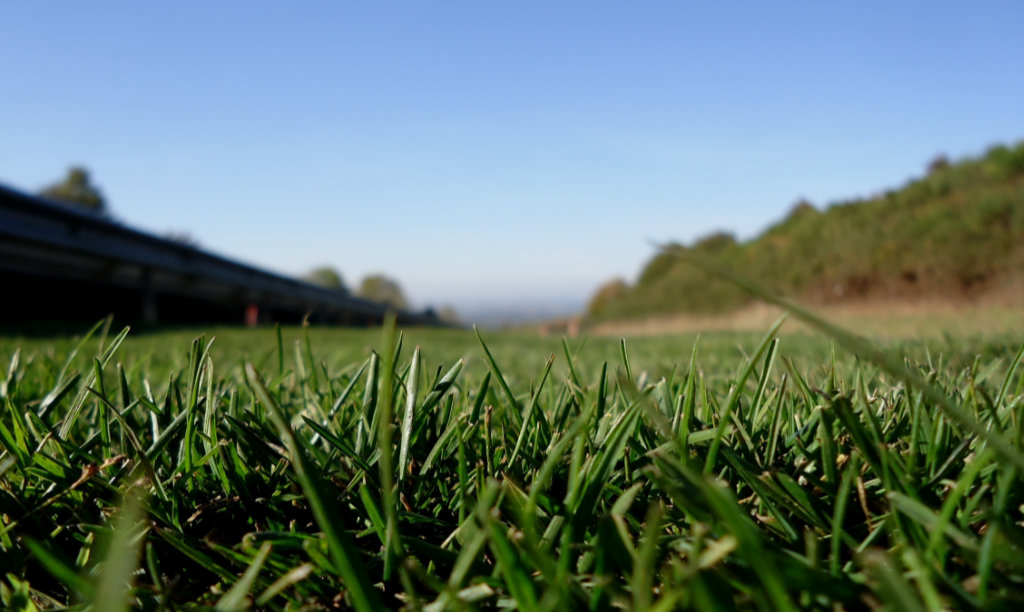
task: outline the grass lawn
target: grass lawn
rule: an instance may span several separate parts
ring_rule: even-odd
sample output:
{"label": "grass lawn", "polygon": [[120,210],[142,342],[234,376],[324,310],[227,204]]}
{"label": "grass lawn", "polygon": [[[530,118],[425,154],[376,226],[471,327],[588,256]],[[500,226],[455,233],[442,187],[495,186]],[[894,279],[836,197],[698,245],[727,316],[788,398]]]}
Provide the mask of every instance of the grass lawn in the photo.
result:
{"label": "grass lawn", "polygon": [[1024,601],[1024,469],[1021,335],[940,336],[867,345],[845,336],[760,331],[650,337],[561,339],[501,333],[421,329],[192,329],[123,335],[99,327],[89,338],[0,338],[0,602],[6,610],[91,606],[95,609],[382,609],[733,609],[1017,609]]}

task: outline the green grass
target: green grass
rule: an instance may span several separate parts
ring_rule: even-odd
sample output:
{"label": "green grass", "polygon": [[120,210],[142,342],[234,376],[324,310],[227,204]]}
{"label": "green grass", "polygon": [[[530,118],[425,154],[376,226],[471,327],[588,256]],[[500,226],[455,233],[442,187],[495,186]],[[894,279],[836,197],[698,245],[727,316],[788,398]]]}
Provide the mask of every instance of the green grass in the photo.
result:
{"label": "green grass", "polygon": [[6,610],[64,607],[147,610],[389,608],[441,610],[510,607],[525,609],[923,609],[1018,608],[1024,601],[1024,518],[1021,338],[946,338],[878,347],[834,329],[831,336],[724,334],[616,341],[596,338],[568,340],[446,330],[224,329],[121,335],[101,326],[89,338],[0,339],[0,473],[0,602]]}

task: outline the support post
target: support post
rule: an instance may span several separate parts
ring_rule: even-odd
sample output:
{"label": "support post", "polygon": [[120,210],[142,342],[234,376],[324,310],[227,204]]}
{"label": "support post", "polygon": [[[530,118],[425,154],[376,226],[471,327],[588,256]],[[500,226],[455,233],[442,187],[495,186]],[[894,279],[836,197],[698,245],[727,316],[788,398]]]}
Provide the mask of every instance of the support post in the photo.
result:
{"label": "support post", "polygon": [[151,270],[148,268],[143,268],[141,278],[142,283],[141,312],[143,323],[150,325],[156,325],[159,321],[159,317],[156,293],[152,287]]}
{"label": "support post", "polygon": [[254,327],[258,326],[260,319],[260,314],[258,304],[250,302],[246,307],[244,317],[244,322],[247,327]]}

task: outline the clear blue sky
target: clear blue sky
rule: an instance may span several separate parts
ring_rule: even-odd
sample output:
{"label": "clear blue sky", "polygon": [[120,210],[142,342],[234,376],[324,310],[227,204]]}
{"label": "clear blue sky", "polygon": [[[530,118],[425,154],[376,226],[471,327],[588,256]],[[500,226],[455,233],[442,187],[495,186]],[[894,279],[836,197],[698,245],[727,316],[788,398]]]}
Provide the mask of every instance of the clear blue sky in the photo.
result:
{"label": "clear blue sky", "polygon": [[323,264],[337,265],[351,286],[365,274],[381,270],[397,278],[417,304],[463,303],[486,299],[584,301],[600,282],[617,275],[632,279],[652,252],[651,241],[687,241],[722,227],[749,238],[783,215],[800,196],[821,205],[901,185],[939,152],[954,158],[981,153],[991,144],[1024,139],[1024,3],[1014,2],[532,2],[4,2],[0,14],[0,182],[34,192],[79,163],[90,169],[119,220],[158,233],[187,231],[212,251],[292,274]]}

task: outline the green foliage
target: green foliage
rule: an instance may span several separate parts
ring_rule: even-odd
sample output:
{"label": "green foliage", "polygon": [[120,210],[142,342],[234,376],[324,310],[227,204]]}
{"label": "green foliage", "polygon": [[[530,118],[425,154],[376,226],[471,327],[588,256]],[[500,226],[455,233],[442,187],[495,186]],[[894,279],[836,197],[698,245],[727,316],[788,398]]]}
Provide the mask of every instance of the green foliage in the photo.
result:
{"label": "green foliage", "polygon": [[736,247],[737,243],[734,234],[722,231],[718,231],[710,234],[700,239],[693,245],[693,249],[699,252],[710,254],[715,254],[725,252]]}
{"label": "green foliage", "polygon": [[739,244],[728,234],[713,234],[688,247],[672,245],[654,255],[641,272],[636,285],[618,292],[618,298],[595,301],[587,315],[593,321],[685,312],[718,314],[749,303],[749,295],[678,260],[678,253],[695,253],[722,267],[738,271],[778,291],[820,303],[855,298],[941,296],[972,296],[987,289],[1007,284],[1024,273],[1019,263],[1024,257],[1024,144],[1013,147],[995,146],[981,158],[952,162],[941,156],[930,162],[926,176],[869,199],[835,203],[820,211],[804,199],[796,203],[786,217],[754,239]]}
{"label": "green foliage", "polygon": [[620,278],[609,281],[600,287],[591,299],[587,307],[587,312],[599,312],[603,310],[607,304],[621,299],[628,291],[628,287],[625,281]]}
{"label": "green foliage", "polygon": [[436,313],[438,320],[444,323],[452,325],[458,325],[462,324],[462,320],[457,310],[452,305],[444,305]]}
{"label": "green foliage", "polygon": [[449,330],[363,331],[288,329],[281,333],[220,329],[215,343],[183,332],[111,337],[99,326],[81,340],[0,341],[0,358],[9,365],[0,383],[0,600],[6,609],[29,610],[91,605],[96,609],[381,609],[766,609],[1015,609],[1024,599],[1022,504],[1022,350],[1005,338],[879,347],[833,328],[840,350],[820,338],[716,334],[691,347],[692,338],[649,339],[629,345],[593,338],[584,347],[510,334],[481,337]]}
{"label": "green foliage", "polygon": [[302,277],[303,280],[327,289],[344,293],[348,292],[341,275],[336,268],[329,266],[322,266],[312,270]]}
{"label": "green foliage", "polygon": [[41,196],[80,207],[90,212],[99,214],[106,212],[106,202],[101,192],[91,183],[88,171],[81,167],[70,167],[65,179],[46,188],[39,192]]}
{"label": "green foliage", "polygon": [[387,304],[399,309],[407,308],[408,303],[401,287],[397,281],[382,274],[375,274],[365,277],[362,281],[357,293],[360,297]]}

